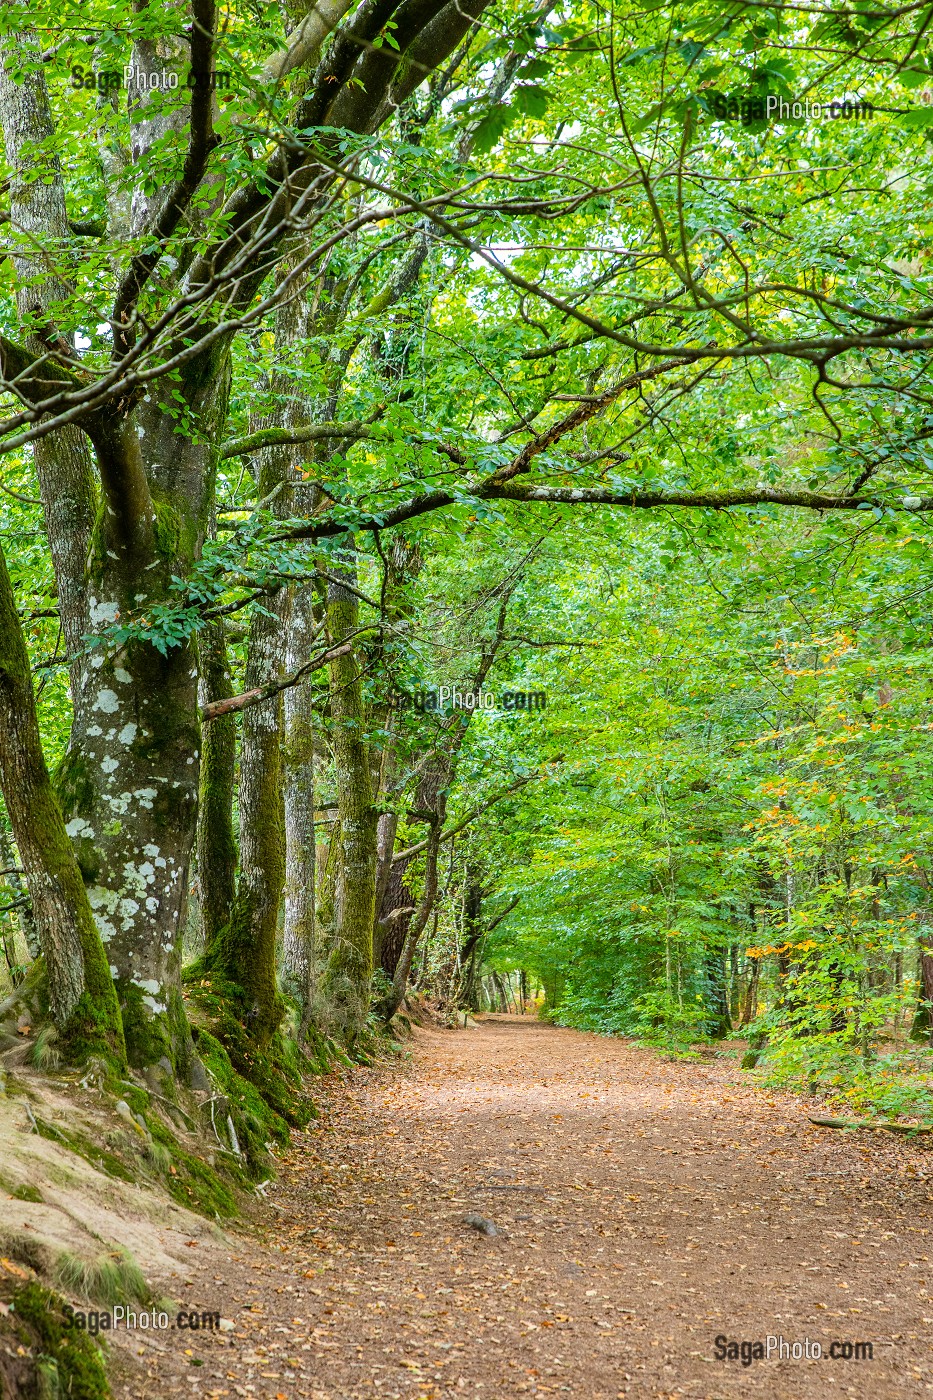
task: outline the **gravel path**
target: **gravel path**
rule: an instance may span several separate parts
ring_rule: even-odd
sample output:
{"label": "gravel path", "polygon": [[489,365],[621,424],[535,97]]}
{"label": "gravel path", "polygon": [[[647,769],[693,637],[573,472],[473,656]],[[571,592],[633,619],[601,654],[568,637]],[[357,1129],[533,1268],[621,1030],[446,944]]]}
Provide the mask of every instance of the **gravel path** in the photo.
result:
{"label": "gravel path", "polygon": [[[933,1200],[925,1151],[887,1135],[844,1134],[811,1126],[805,1101],[752,1089],[731,1059],[674,1064],[629,1044],[515,1018],[489,1017],[473,1030],[417,1032],[409,1057],[395,1065],[351,1071],[325,1085],[319,1122],[297,1139],[270,1200],[271,1223],[260,1242],[245,1238],[235,1250],[194,1250],[186,1297],[235,1321],[233,1333],[163,1336],[145,1351],[146,1378],[126,1374],[119,1396],[247,1396],[270,1400],[333,1400],[564,1395],[586,1400],[669,1397],[818,1400],[837,1395],[884,1400],[931,1393]],[[753,1344],[771,1337],[824,1356],[772,1358],[716,1359],[716,1337]],[[873,1359],[828,1357],[833,1344],[872,1343]],[[463,1223],[467,1216],[495,1225],[494,1236]]]}

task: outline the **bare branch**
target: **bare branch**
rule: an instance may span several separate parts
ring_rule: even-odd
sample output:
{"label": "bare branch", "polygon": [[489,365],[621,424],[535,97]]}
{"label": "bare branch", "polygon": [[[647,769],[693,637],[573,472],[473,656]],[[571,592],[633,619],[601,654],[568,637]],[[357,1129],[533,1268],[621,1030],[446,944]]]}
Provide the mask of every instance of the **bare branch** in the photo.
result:
{"label": "bare branch", "polygon": [[374,627],[365,627],[354,632],[338,646],[329,649],[310,660],[291,674],[268,684],[237,695],[209,703],[201,708],[200,715],[202,722],[208,722],[228,714],[238,712],[271,698],[282,691],[301,683],[307,676],[338,658],[352,652],[354,639],[363,634],[373,631]]}

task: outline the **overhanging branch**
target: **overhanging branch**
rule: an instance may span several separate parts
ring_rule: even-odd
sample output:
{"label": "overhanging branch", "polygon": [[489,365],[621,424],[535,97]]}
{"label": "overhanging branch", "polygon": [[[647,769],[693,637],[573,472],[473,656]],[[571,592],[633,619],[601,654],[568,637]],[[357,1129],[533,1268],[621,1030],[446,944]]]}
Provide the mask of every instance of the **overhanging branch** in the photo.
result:
{"label": "overhanging branch", "polygon": [[351,638],[317,656],[289,675],[268,684],[237,695],[209,703],[201,708],[200,715],[202,722],[209,722],[225,715],[238,712],[272,698],[279,693],[300,684],[307,676],[336,659],[353,651],[353,639],[374,628],[363,628],[353,633]]}
{"label": "overhanging branch", "polygon": [[[441,844],[452,839],[492,806],[540,777],[539,772],[520,779],[509,787],[495,794],[476,807],[459,822],[441,833],[438,839]],[[430,841],[429,837],[393,855],[392,864],[412,858],[426,849]]]}
{"label": "overhanging branch", "polygon": [[346,422],[331,422],[294,427],[272,427],[260,430],[246,436],[228,441],[221,449],[219,456],[221,460],[242,456],[269,447],[299,445],[316,440],[348,438],[357,440],[371,435],[363,421],[358,419]]}

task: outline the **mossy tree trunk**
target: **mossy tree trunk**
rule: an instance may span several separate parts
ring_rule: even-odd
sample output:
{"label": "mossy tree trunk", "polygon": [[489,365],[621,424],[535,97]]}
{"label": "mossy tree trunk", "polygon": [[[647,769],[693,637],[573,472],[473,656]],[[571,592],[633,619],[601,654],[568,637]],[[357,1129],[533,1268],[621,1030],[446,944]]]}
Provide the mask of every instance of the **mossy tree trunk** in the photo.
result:
{"label": "mossy tree trunk", "polygon": [[[334,911],[333,945],[322,980],[322,992],[335,1028],[351,1045],[362,1029],[368,1016],[373,962],[373,934],[377,856],[377,823],[366,731],[360,665],[353,651],[330,662],[330,700],[339,818],[338,857]],[[359,622],[357,596],[337,580],[328,585],[327,622],[330,643],[337,645],[355,632]]]}
{"label": "mossy tree trunk", "polygon": [[102,1053],[122,1065],[126,1058],[120,1008],[82,878],[44,759],[33,692],[29,660],[2,550],[0,550],[0,782],[32,900],[32,911],[46,965],[50,1009],[68,1057],[80,1060],[92,1053]]}
{"label": "mossy tree trunk", "polygon": [[[316,940],[315,747],[317,718],[312,687],[308,683],[289,690],[285,697],[283,760],[284,776],[286,875],[283,962],[286,985],[301,1002],[303,1023],[311,1017],[315,1003],[319,956]],[[316,628],[315,597],[310,585],[296,587],[288,639],[286,670],[292,673],[307,660]]]}
{"label": "mossy tree trunk", "polygon": [[[202,924],[205,946],[210,946],[230,919],[235,891],[237,850],[233,827],[233,808],[236,768],[236,721],[232,713],[203,724],[196,851]],[[199,694],[203,704],[229,697],[233,693],[226,658],[223,624],[219,618],[206,625],[199,639],[201,674]]]}
{"label": "mossy tree trunk", "polygon": [[[285,873],[284,821],[281,754],[282,692],[244,710],[241,737],[239,795],[240,862],[233,910],[228,924],[217,931],[205,950],[206,966],[243,990],[247,1030],[256,1041],[265,1045],[281,1021],[283,1009],[276,978],[276,943]],[[253,613],[250,625],[245,683],[247,690],[263,686],[281,674],[284,658],[284,616],[288,595],[284,589],[270,603],[268,611]]]}
{"label": "mossy tree trunk", "polygon": [[[242,993],[244,1003],[241,1009],[250,1037],[265,1046],[282,1020],[284,1008],[278,989],[276,947],[285,875],[284,818],[281,753],[283,694],[279,693],[244,710],[242,719],[238,799],[239,825],[239,863],[234,900],[228,921],[213,930],[205,944],[204,965]],[[283,588],[269,598],[264,609],[252,612],[248,631],[245,688],[252,691],[278,679],[283,672],[290,591]],[[257,483],[260,498],[279,490],[278,506],[287,514],[290,504],[291,454],[287,448],[265,452]]]}
{"label": "mossy tree trunk", "polygon": [[390,1020],[404,1000],[415,952],[434,906],[438,891],[438,858],[441,832],[446,811],[446,802],[443,794],[438,802],[436,814],[432,821],[426,850],[422,892],[414,915],[411,920],[403,948],[399,957],[393,978],[391,990],[380,1010],[386,1021]]}
{"label": "mossy tree trunk", "polygon": [[[228,925],[214,932],[206,952],[206,962],[245,993],[247,1028],[259,1044],[265,1044],[279,1026],[285,1009],[278,987],[277,947],[286,877],[286,796],[295,774],[288,771],[283,756],[285,706],[292,717],[307,705],[306,685],[286,694],[280,693],[244,711],[241,736],[239,798],[240,867],[232,913]],[[272,594],[262,610],[252,612],[247,641],[246,690],[277,682],[291,661],[295,671],[307,660],[314,628],[310,604],[302,588],[297,620],[293,620],[296,586],[287,586]],[[274,375],[269,388],[281,405],[271,421],[257,421],[251,426],[289,428],[306,419],[307,404],[301,385],[295,385],[288,370],[288,352],[307,331],[312,299],[307,286],[301,295],[290,298],[276,312],[276,342],[285,366]],[[314,490],[298,492],[300,449],[287,444],[262,451],[257,476],[257,493],[283,519],[299,507],[311,510],[316,500]],[[291,791],[293,803],[299,801],[309,776],[303,762]],[[313,782],[310,814],[302,810],[299,820],[309,819],[313,861]],[[292,825],[292,854],[298,855],[296,828]],[[313,879],[310,888],[311,932],[313,937]],[[288,934],[296,933],[293,920]]]}
{"label": "mossy tree trunk", "polygon": [[[189,639],[162,649],[143,640],[113,643],[107,634],[113,623],[169,596],[172,576],[186,576],[200,552],[209,514],[214,469],[210,450],[178,435],[175,405],[159,405],[154,396],[122,420],[93,430],[105,496],[95,530],[88,582],[91,629],[100,639],[82,673],[69,748],[56,777],[65,817],[118,988],[130,1061],[141,1068],[158,1064],[168,1078],[187,1073],[193,1051],[181,994],[181,937],[198,803],[200,735],[196,649]],[[225,381],[202,398],[195,388],[187,407],[209,436],[225,409]]]}

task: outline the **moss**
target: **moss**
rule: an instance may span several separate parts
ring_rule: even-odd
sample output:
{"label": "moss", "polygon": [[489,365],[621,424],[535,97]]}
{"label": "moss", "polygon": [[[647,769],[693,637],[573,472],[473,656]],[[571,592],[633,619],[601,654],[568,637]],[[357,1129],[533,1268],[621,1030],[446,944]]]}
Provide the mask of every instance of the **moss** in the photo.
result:
{"label": "moss", "polygon": [[[197,841],[197,862],[201,886],[201,910],[206,946],[210,947],[219,931],[229,920],[234,898],[237,849],[232,820],[236,764],[236,724],[233,714],[213,720],[202,727],[199,806]],[[222,624],[218,621],[207,625],[198,642],[201,667],[211,701],[229,697],[232,691],[226,659]]]}
{"label": "moss", "polygon": [[182,1205],[206,1215],[224,1218],[235,1218],[239,1213],[234,1194],[217,1173],[200,1159],[176,1149],[174,1173],[170,1167],[166,1184],[173,1197]]}
{"label": "moss", "polygon": [[122,1160],[83,1134],[73,1129],[63,1129],[37,1116],[35,1120],[37,1130],[41,1136],[52,1142],[63,1144],[95,1168],[114,1178],[135,1184],[136,1178]]}
{"label": "moss", "polygon": [[197,1050],[202,1063],[216,1086],[224,1095],[227,1104],[221,1106],[221,1128],[226,1128],[225,1115],[229,1112],[239,1146],[253,1175],[257,1176],[267,1173],[270,1164],[266,1144],[270,1141],[284,1147],[289,1136],[288,1122],[269,1105],[255,1086],[236,1071],[223,1045],[205,1029],[199,1028],[195,1031]]}
{"label": "moss", "polygon": [[[126,1066],[126,1052],[119,1003],[89,907],[86,920],[78,921],[84,959],[85,988],[64,1026],[60,1028],[54,1042],[56,1054],[68,1063],[84,1066],[93,1058],[100,1058],[111,1071],[121,1072]],[[35,960],[17,991],[18,1000],[31,1011],[34,1026],[40,1027],[39,1038],[44,1037],[51,1016],[48,992],[48,977],[44,957]]]}
{"label": "moss", "polygon": [[154,531],[156,551],[162,560],[169,564],[190,561],[194,556],[199,538],[199,522],[189,513],[183,513],[179,508],[177,502],[150,483],[150,488],[155,516],[155,526]]}
{"label": "moss", "polygon": [[55,769],[52,781],[63,812],[68,816],[79,815],[86,818],[94,812],[95,792],[86,755],[78,748],[68,748]]}
{"label": "moss", "polygon": [[14,1184],[7,1178],[0,1176],[0,1192],[19,1200],[35,1203],[43,1203],[43,1198],[38,1188],[30,1184]]}
{"label": "moss", "polygon": [[183,1049],[191,1044],[182,996],[176,989],[167,989],[166,1011],[159,1013],[152,1012],[144,1003],[145,992],[129,979],[118,978],[115,982],[116,992],[121,1006],[127,1058],[131,1064],[142,1067],[156,1065],[166,1060],[180,1078],[184,1078],[188,1068],[188,1061]]}
{"label": "moss", "polygon": [[103,1363],[101,1346],[85,1332],[69,1326],[64,1310],[66,1300],[51,1290],[31,1281],[18,1289],[11,1299],[12,1310],[4,1325],[23,1348],[27,1349],[34,1366],[33,1394],[66,1397],[70,1400],[110,1400],[111,1393]]}
{"label": "moss", "polygon": [[34,1186],[27,1184],[23,1184],[15,1188],[11,1193],[14,1198],[22,1201],[34,1203],[43,1203],[43,1197],[40,1191]]}
{"label": "moss", "polygon": [[103,1056],[118,1069],[125,1069],[127,1062],[127,1050],[122,1012],[117,992],[97,929],[92,920],[86,928],[82,920],[80,931],[84,964],[84,989],[59,1037],[59,1047],[63,1056],[74,1064],[84,1065],[91,1056]]}
{"label": "moss", "polygon": [[233,1158],[226,1159],[222,1173],[200,1158],[187,1151],[174,1134],[152,1110],[148,1094],[141,1090],[123,1086],[123,1096],[133,1112],[143,1117],[151,1139],[144,1148],[147,1161],[154,1168],[162,1183],[179,1203],[206,1215],[233,1218],[239,1214],[234,1188],[249,1186],[249,1176]]}
{"label": "moss", "polygon": [[247,1001],[242,987],[205,972],[203,963],[189,970],[185,979],[190,1014],[198,1056],[227,1099],[234,1128],[252,1172],[269,1170],[265,1143],[287,1144],[290,1127],[304,1127],[316,1111],[304,1088],[305,1075],[331,1066],[324,1058],[323,1045],[316,1046],[319,1058],[314,1062],[302,1052],[291,1037],[277,1030],[264,1046],[259,1046],[248,1032]]}

